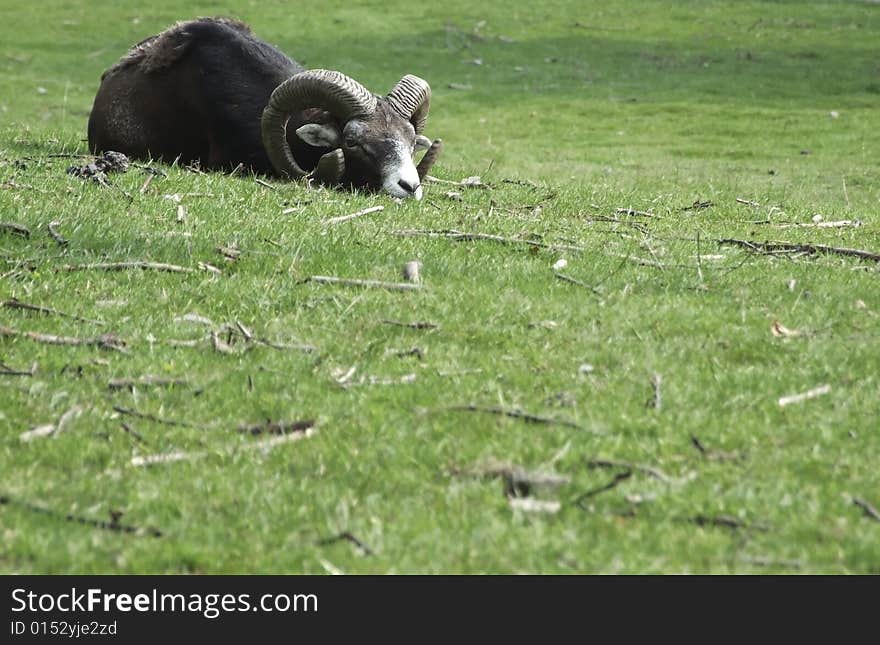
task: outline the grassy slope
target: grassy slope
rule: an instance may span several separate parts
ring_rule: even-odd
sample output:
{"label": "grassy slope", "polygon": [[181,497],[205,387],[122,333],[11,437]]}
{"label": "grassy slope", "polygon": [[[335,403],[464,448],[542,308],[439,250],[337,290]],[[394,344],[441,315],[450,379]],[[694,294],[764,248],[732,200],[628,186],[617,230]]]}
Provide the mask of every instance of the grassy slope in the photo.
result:
{"label": "grassy slope", "polygon": [[[197,175],[173,168],[141,196],[139,171],[113,180],[136,199],[64,175],[68,161],[44,155],[83,149],[84,125],[100,73],[132,43],[183,17],[232,13],[223,3],[151,3],[150,9],[104,9],[95,22],[90,3],[52,2],[0,9],[0,221],[18,221],[35,231],[29,240],[0,233],[0,294],[106,322],[106,327],[0,308],[0,325],[69,336],[113,331],[130,343],[127,355],[0,338],[0,360],[13,367],[40,364],[34,378],[0,377],[0,494],[99,520],[120,509],[125,523],[162,528],[163,539],[119,535],[57,520],[14,506],[0,507],[0,570],[25,572],[94,571],[434,572],[600,572],[784,570],[878,572],[880,527],[850,502],[858,494],[878,504],[880,289],[875,265],[837,257],[787,259],[750,256],[712,241],[722,237],[790,240],[879,249],[880,60],[876,57],[880,7],[858,2],[504,3],[490,9],[452,0],[439,9],[346,2],[299,20],[291,18],[290,2],[259,2],[236,14],[307,65],[342,69],[379,91],[408,71],[428,78],[435,90],[429,133],[449,144],[438,175],[451,180],[480,173],[496,190],[465,192],[463,203],[450,201],[434,186],[423,203],[395,206],[381,197],[263,188],[248,178]],[[511,513],[498,482],[452,477],[449,469],[492,459],[553,468],[574,478],[559,494],[561,513],[544,518]],[[317,354],[258,347],[240,357],[168,345],[168,339],[197,336],[202,330],[173,320],[191,311],[221,322],[239,320],[265,338],[313,343]],[[267,418],[318,418],[315,438],[267,452],[229,454],[226,447],[253,443],[234,429]],[[393,236],[402,228],[455,228],[584,245],[585,253],[529,252],[518,247]],[[396,280],[402,263],[417,257],[424,263],[425,290],[413,295],[296,283],[311,273]],[[223,276],[57,271],[65,263],[145,258],[193,266],[202,261],[222,266]],[[680,481],[670,486],[639,473],[581,509],[569,502],[614,475],[584,467],[595,456],[654,465]],[[461,403],[500,405],[575,420],[584,431],[443,409]],[[197,387],[110,392],[109,378],[145,374],[185,376]],[[197,425],[195,430],[128,419],[149,445],[139,445],[121,430],[114,404]],[[128,466],[132,454],[204,449],[213,453],[205,459],[143,469]],[[20,432],[55,420],[77,403],[85,410],[59,438],[22,444]],[[356,378],[418,376],[411,385],[338,388],[332,376],[353,366]],[[860,229],[778,229],[779,222],[807,222],[817,212],[827,220],[860,219]],[[622,206],[654,210],[643,228],[595,220]],[[384,213],[332,228],[321,221],[377,202],[387,205]],[[711,448],[748,453],[743,461],[707,461],[689,444],[692,433]],[[318,547],[318,539],[349,530],[376,551],[366,558],[345,542]],[[831,394],[781,409],[777,398],[829,382]],[[564,255],[570,276],[601,288],[601,296],[555,279],[550,265]],[[739,517],[750,529],[699,527],[687,520],[698,515]],[[434,321],[440,330],[415,331],[386,326],[381,319]],[[213,197],[184,197],[188,219],[178,224],[170,193],[208,193]],[[663,376],[663,408],[645,407],[655,372]],[[773,319],[810,335],[782,340],[769,333]],[[224,264],[214,247],[235,243],[244,251],[238,263]],[[71,244],[60,250],[43,230],[54,219]],[[630,255],[662,261],[663,271],[620,258]],[[705,210],[681,211],[698,198],[714,202]],[[532,179],[538,189],[501,182],[506,178]],[[396,356],[417,345],[424,359]],[[758,210],[735,203],[736,196],[758,201]],[[650,500],[633,508],[633,494]]]}

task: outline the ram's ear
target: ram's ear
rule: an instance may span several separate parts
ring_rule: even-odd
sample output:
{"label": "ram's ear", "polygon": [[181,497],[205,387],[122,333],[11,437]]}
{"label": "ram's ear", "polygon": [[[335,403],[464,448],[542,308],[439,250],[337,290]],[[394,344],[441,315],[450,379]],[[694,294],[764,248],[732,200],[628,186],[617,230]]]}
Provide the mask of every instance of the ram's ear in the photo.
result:
{"label": "ram's ear", "polygon": [[337,148],[341,146],[341,134],[338,128],[331,124],[327,124],[307,123],[296,130],[297,136],[306,143],[312,146],[322,148]]}
{"label": "ram's ear", "polygon": [[415,150],[425,150],[429,149],[432,143],[430,139],[423,135],[417,135],[415,142]]}

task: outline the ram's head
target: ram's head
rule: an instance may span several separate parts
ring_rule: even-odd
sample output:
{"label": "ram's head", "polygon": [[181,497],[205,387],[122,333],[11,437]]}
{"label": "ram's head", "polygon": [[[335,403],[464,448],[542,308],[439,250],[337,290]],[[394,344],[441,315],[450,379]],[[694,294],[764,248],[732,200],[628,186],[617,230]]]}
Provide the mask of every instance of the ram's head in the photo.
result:
{"label": "ram's head", "polygon": [[[295,75],[276,88],[262,116],[262,134],[264,146],[271,162],[279,173],[295,179],[310,176],[325,184],[349,183],[354,186],[382,190],[394,197],[422,199],[421,182],[440,152],[442,144],[438,139],[432,143],[423,133],[430,105],[431,91],[427,82],[415,76],[405,75],[385,97],[375,96],[358,82],[339,72],[327,70],[309,70]],[[291,151],[286,130],[291,115],[302,113],[310,108],[319,108],[333,116],[327,123],[308,122],[296,128],[296,136],[311,146],[328,149],[312,172],[308,173],[299,166]],[[417,168],[413,156],[417,150],[428,150]]]}

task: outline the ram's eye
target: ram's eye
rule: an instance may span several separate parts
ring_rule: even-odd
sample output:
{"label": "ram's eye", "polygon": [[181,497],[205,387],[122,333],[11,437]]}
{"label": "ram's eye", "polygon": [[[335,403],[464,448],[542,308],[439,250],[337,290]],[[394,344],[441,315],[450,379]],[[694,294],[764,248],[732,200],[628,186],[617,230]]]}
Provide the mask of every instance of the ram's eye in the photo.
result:
{"label": "ram's eye", "polygon": [[352,137],[346,137],[345,139],[345,143],[346,147],[351,148],[358,147],[360,144],[358,140],[356,138]]}

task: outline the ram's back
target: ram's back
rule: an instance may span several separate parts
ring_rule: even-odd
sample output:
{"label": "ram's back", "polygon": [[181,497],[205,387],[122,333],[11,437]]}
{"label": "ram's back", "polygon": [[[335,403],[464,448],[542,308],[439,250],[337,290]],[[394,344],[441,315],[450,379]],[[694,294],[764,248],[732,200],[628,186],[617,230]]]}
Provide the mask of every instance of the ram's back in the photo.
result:
{"label": "ram's back", "polygon": [[276,48],[252,36],[249,28],[241,22],[213,18],[181,23],[137,44],[104,74],[90,116],[88,128],[89,146],[95,152],[115,150],[136,158],[188,163],[198,161],[206,168],[234,167],[240,163],[257,172],[271,173],[272,169],[261,144],[260,117],[273,90],[282,82],[304,69]]}

